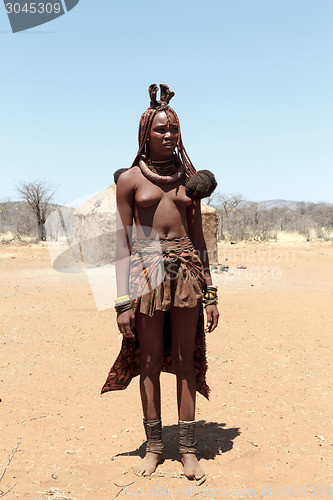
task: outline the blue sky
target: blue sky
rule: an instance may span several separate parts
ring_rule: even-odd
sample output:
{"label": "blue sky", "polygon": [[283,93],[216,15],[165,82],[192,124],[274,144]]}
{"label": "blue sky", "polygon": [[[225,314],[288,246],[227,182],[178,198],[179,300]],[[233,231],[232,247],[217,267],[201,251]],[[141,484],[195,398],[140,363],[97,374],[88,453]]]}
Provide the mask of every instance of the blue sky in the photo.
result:
{"label": "blue sky", "polygon": [[140,115],[149,106],[148,87],[151,83],[167,83],[176,94],[171,104],[180,117],[184,145],[197,169],[211,169],[218,179],[220,191],[227,194],[240,193],[248,200],[284,199],[333,202],[333,102],[332,98],[333,80],[333,0],[223,0],[154,2],[149,0],[97,1],[80,0],[79,4],[67,14],[38,28],[15,34],[11,33],[4,6],[0,4],[1,115],[0,124],[0,201],[19,199],[14,187],[20,182],[44,178],[57,187],[55,201],[63,203],[103,190],[113,182],[113,171],[132,164],[137,148],[137,131]]}

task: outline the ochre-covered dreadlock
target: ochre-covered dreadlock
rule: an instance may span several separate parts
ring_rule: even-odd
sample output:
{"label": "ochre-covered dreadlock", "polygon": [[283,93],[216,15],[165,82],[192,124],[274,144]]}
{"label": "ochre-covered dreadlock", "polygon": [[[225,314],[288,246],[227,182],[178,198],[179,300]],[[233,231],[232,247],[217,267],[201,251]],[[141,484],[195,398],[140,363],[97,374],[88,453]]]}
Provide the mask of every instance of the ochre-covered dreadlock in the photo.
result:
{"label": "ochre-covered dreadlock", "polygon": [[[183,166],[186,180],[186,191],[189,196],[194,199],[200,199],[209,196],[213,192],[217,185],[214,175],[208,170],[197,172],[188,155],[183,144],[180,129],[180,124],[179,119],[175,111],[169,107],[169,102],[174,95],[169,89],[168,85],[160,84],[161,98],[158,102],[156,96],[158,89],[157,84],[152,84],[149,88],[150,100],[151,98],[150,106],[141,116],[139,124],[139,131],[138,135],[139,147],[137,154],[130,168],[138,165],[141,156],[147,152],[147,144],[153,120],[156,114],[161,111],[165,111],[167,114],[171,113],[176,120],[179,130],[179,139],[174,153],[177,158],[179,163]],[[117,177],[118,170],[115,174],[118,180],[120,173]]]}

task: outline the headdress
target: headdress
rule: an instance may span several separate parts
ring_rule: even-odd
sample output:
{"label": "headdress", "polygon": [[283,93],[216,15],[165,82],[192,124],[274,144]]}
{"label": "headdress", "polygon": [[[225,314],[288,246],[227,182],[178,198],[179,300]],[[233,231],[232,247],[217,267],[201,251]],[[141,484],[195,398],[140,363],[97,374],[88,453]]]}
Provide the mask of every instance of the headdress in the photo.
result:
{"label": "headdress", "polygon": [[167,108],[169,108],[169,103],[172,98],[175,94],[175,93],[170,91],[168,86],[164,84],[160,84],[160,101],[157,101],[156,95],[158,90],[158,88],[156,84],[152,84],[149,86],[150,104],[150,108],[156,109],[158,111],[163,110]]}
{"label": "headdress", "polygon": [[[164,84],[160,84],[160,100],[157,100],[157,96],[158,88],[156,84],[149,85],[150,107],[142,114],[139,125],[139,132],[138,136],[139,142],[139,149],[131,167],[137,166],[141,158],[146,152],[147,144],[153,120],[155,116],[158,112],[163,110],[173,115],[176,120],[180,131],[180,126],[178,117],[174,110],[169,107],[169,103],[175,93],[169,90],[168,86]],[[193,199],[201,199],[210,196],[217,185],[214,175],[209,170],[204,170],[197,172],[192,163],[183,145],[180,132],[178,143],[174,153],[177,164],[180,164],[184,170],[186,181],[186,194]],[[118,170],[113,176],[118,180],[120,174]]]}

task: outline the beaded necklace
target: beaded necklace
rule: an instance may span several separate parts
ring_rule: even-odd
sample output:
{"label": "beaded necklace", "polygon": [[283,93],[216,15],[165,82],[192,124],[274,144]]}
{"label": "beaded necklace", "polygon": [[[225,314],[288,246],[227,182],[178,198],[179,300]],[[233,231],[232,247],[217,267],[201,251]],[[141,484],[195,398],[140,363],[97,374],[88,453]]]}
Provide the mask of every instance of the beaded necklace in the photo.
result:
{"label": "beaded necklace", "polygon": [[184,169],[181,165],[176,163],[175,158],[173,157],[170,165],[170,160],[163,162],[153,162],[144,155],[142,155],[139,161],[139,166],[143,175],[152,181],[163,183],[173,183],[181,179],[184,174]]}
{"label": "beaded necklace", "polygon": [[162,162],[158,162],[154,161],[153,163],[151,159],[148,159],[147,164],[148,167],[153,173],[164,176],[167,176],[175,174],[178,170],[178,168],[175,162],[173,157],[170,164],[170,160],[169,160]]}

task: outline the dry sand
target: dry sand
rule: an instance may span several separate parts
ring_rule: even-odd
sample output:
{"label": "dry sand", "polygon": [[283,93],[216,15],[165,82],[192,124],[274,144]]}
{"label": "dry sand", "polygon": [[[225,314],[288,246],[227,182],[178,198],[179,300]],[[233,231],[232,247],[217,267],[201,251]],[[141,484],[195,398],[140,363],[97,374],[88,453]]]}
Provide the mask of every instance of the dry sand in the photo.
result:
{"label": "dry sand", "polygon": [[[45,493],[58,488],[66,496],[56,495],[52,498],[106,499],[139,496],[167,498],[185,497],[236,498],[270,496],[274,498],[308,496],[328,497],[328,486],[332,487],[333,439],[332,413],[333,245],[304,243],[298,244],[220,245],[220,263],[228,263],[232,272],[212,275],[220,290],[220,326],[207,338],[209,367],[208,380],[212,391],[209,403],[199,395],[197,400],[198,448],[202,464],[209,477],[200,489],[182,476],[177,450],[175,379],[171,374],[162,374],[163,417],[166,458],[152,478],[137,478],[130,469],[143,453],[144,438],[137,378],[126,391],[110,393],[100,396],[100,389],[120,346],[113,310],[97,311],[86,274],[64,274],[51,269],[47,248],[39,245],[0,247],[1,375],[0,428],[1,432],[0,477],[16,445],[20,442],[0,484],[3,493],[15,484],[6,498],[51,498]],[[248,265],[246,270],[235,270],[237,263]],[[130,483],[124,492],[120,486]]]}

